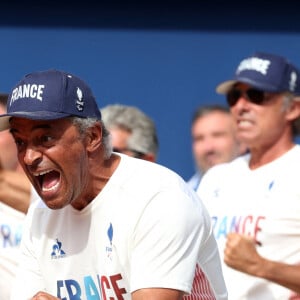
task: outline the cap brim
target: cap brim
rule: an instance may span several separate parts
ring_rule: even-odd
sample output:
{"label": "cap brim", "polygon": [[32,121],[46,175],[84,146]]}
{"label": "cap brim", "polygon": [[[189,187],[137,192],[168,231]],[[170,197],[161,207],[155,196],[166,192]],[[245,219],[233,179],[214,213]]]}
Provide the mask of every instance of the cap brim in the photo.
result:
{"label": "cap brim", "polygon": [[0,117],[0,131],[6,130],[10,128],[10,126],[9,122],[10,116],[4,115],[6,116],[1,117],[1,114]]}
{"label": "cap brim", "polygon": [[229,80],[227,81],[226,81],[220,84],[216,87],[216,92],[220,94],[227,94],[237,82],[236,80]]}
{"label": "cap brim", "polygon": [[42,111],[38,111],[34,112],[16,112],[0,115],[0,131],[2,131],[10,128],[10,124],[9,121],[11,117],[23,118],[33,120],[55,120],[67,117],[71,116],[70,115],[70,114],[54,112]]}

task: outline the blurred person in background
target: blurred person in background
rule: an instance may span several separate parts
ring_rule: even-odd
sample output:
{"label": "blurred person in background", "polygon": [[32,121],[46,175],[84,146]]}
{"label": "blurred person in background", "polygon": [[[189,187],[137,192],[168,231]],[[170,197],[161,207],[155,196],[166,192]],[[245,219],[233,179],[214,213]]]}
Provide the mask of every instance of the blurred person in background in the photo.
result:
{"label": "blurred person in background", "polygon": [[112,141],[113,151],[126,154],[134,157],[139,158],[153,162],[157,160],[159,144],[155,125],[153,120],[138,108],[133,106],[116,104],[106,106],[101,109],[102,119],[107,128],[110,132]]}
{"label": "blurred person in background", "polygon": [[[28,179],[18,161],[17,156],[17,151],[15,143],[9,131],[5,130],[0,133],[0,230],[0,300],[8,300],[10,297],[11,285],[15,276],[18,260],[19,249],[22,233],[23,222],[29,206],[31,194],[31,186]],[[2,93],[0,96],[0,114],[6,113],[6,108],[8,95]]]}
{"label": "blurred person in background", "polygon": [[237,139],[236,132],[236,126],[230,112],[229,108],[221,105],[210,105],[200,106],[194,113],[192,120],[191,130],[192,142],[192,149],[196,170],[195,174],[188,180],[188,185],[197,191],[201,178],[209,168],[215,165],[229,161],[246,152],[246,146]]}

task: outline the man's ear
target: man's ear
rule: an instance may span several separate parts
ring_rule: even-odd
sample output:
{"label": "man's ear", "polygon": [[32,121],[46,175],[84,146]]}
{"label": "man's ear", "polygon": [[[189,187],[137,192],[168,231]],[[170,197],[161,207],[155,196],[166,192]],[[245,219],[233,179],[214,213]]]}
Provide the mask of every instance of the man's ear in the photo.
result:
{"label": "man's ear", "polygon": [[102,142],[102,128],[100,124],[97,123],[91,127],[88,128],[86,135],[86,146],[88,151],[92,152],[96,150],[101,146]]}
{"label": "man's ear", "polygon": [[296,119],[300,116],[300,97],[295,97],[293,101],[291,103],[288,110],[287,115],[287,120],[292,121]]}

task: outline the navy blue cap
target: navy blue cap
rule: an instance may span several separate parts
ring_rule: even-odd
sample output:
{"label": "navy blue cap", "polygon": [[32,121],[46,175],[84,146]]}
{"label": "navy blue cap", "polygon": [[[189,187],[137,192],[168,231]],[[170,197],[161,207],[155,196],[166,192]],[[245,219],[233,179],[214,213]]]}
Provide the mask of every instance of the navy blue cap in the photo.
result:
{"label": "navy blue cap", "polygon": [[71,74],[61,71],[52,69],[50,70],[35,72],[25,75],[17,85],[13,89],[9,96],[7,106],[7,113],[0,116],[0,131],[9,128],[9,118],[16,117],[37,120],[53,120],[73,116],[84,118],[92,118],[101,119],[101,114],[91,90],[85,82],[79,78]]}
{"label": "navy blue cap", "polygon": [[284,57],[272,54],[260,52],[253,53],[253,55],[242,60],[237,68],[233,79],[222,83],[217,86],[216,91],[221,94],[227,94],[234,85],[239,82],[248,84],[257,89],[267,92],[290,92],[296,95],[300,95],[300,74],[298,69],[286,59]]}

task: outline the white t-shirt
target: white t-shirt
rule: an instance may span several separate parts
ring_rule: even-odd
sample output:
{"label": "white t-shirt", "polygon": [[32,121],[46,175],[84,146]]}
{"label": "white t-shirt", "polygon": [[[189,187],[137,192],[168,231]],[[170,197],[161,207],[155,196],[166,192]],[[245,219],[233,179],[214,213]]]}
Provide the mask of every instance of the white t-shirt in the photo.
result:
{"label": "white t-shirt", "polygon": [[[175,289],[190,292],[197,262],[205,274],[205,282],[210,284],[208,290],[217,292],[216,299],[226,299],[226,291],[222,275],[216,243],[212,231],[210,217],[197,196],[177,174],[157,164],[121,155],[120,164],[104,188],[90,204],[81,211],[76,210],[70,205],[62,209],[52,211],[41,202],[32,207],[26,219],[22,243],[22,257],[12,299],[21,300],[32,297],[37,291],[42,290],[63,299],[131,299],[131,292],[142,288],[155,287]],[[214,299],[212,294],[208,299]]]}
{"label": "white t-shirt", "polygon": [[[250,158],[249,154],[238,158],[231,162],[215,166],[209,170],[203,178],[197,191],[212,217],[214,232],[219,247],[222,263],[226,236],[230,232],[236,232],[254,237],[262,245],[257,247],[258,252],[264,257],[273,260],[293,264],[300,264],[300,147],[297,145],[278,159],[255,170],[250,170],[248,166]],[[283,287],[260,278],[247,275],[229,268],[223,263],[224,278],[227,286],[229,299],[265,300],[278,299],[288,299],[294,293]]]}

